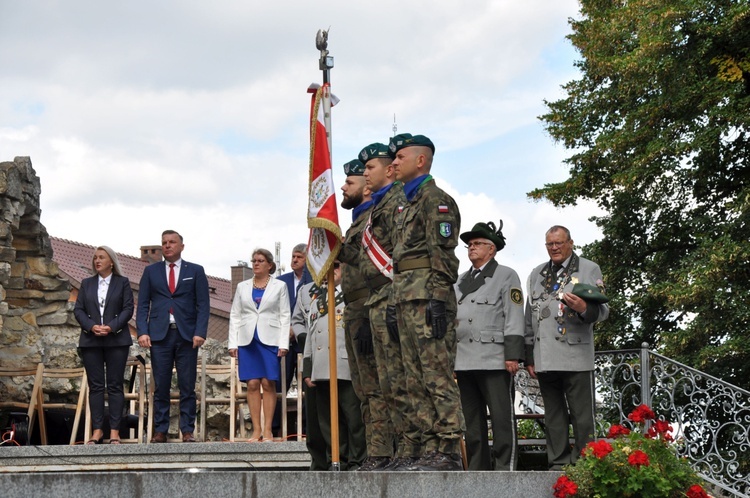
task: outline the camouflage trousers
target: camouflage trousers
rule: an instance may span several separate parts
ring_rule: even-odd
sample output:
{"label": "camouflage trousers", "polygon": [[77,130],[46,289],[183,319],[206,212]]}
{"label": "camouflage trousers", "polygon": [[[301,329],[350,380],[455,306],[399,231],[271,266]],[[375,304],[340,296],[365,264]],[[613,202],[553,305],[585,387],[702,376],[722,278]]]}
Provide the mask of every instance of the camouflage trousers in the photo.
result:
{"label": "camouflage trousers", "polygon": [[382,393],[392,421],[396,442],[396,457],[417,457],[423,455],[421,440],[422,431],[417,422],[417,414],[408,394],[406,375],[402,358],[400,343],[392,341],[388,333],[385,320],[387,299],[384,299],[370,306],[370,320],[373,337],[374,355]]}
{"label": "camouflage trousers", "polygon": [[374,354],[366,355],[360,355],[357,351],[356,342],[353,338],[365,318],[357,318],[345,322],[345,344],[347,352],[352,384],[355,392],[361,403],[361,410],[365,427],[367,447],[367,456],[372,457],[393,457],[393,426],[391,420],[391,415],[386,404],[380,384]]}
{"label": "camouflage trousers", "polygon": [[415,407],[417,415],[416,419],[422,430],[422,442],[424,454],[437,450],[443,453],[454,454],[460,453],[460,442],[465,426],[458,388],[453,376],[456,351],[455,316],[455,306],[448,311],[447,332],[443,339],[437,340],[433,338],[431,326],[426,321],[426,313],[427,300],[416,300],[396,304],[403,361],[406,374],[408,395]]}

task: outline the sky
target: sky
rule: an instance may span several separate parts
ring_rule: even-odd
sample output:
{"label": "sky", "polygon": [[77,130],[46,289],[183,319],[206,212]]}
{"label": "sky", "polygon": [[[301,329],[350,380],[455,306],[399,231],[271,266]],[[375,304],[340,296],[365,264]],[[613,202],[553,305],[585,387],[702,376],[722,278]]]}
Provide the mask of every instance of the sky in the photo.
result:
{"label": "sky", "polygon": [[[570,32],[569,19],[579,17],[579,4],[575,0],[478,1],[430,0],[358,2],[335,0],[274,2],[177,0],[114,2],[71,0],[0,0],[0,162],[29,155],[42,186],[42,221],[50,235],[93,245],[108,245],[120,253],[138,256],[142,245],[158,245],[163,229],[177,229],[185,238],[184,259],[204,265],[208,274],[229,279],[231,266],[249,259],[253,248],[281,246],[281,263],[288,272],[292,247],[309,236],[306,222],[309,168],[309,84],[323,81],[314,37],[319,29],[329,29],[328,48],[334,59],[330,86],[340,102],[332,111],[333,168],[336,186],[344,184],[343,166],[370,142],[388,142],[395,122],[398,133],[425,134],[437,145],[432,172],[439,186],[453,196],[461,210],[462,233],[478,222],[502,221],[507,247],[498,254],[498,261],[516,270],[523,282],[533,267],[547,259],[543,233],[554,223],[569,227],[577,246],[594,241],[601,234],[589,218],[599,212],[590,204],[558,208],[526,198],[527,191],[567,178],[568,168],[562,161],[571,153],[552,141],[538,117],[545,112],[544,100],[553,101],[565,96],[560,86],[578,77],[574,64],[578,55],[566,37]],[[463,273],[470,267],[463,244],[457,249]],[[338,210],[343,231],[351,224],[351,212]]]}

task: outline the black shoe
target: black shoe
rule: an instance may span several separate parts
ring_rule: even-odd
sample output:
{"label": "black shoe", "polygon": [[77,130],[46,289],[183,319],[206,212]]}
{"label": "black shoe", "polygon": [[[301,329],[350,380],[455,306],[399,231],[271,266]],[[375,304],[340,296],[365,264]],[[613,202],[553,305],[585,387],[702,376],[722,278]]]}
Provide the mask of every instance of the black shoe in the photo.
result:
{"label": "black shoe", "polygon": [[461,461],[460,455],[456,454],[447,454],[435,451],[425,455],[417,461],[410,467],[405,470],[414,471],[460,471],[464,469]]}
{"label": "black shoe", "polygon": [[391,462],[391,458],[387,457],[368,457],[363,463],[361,467],[356,470],[359,471],[371,471],[380,470]]}
{"label": "black shoe", "polygon": [[388,471],[406,471],[415,464],[418,458],[414,457],[400,457],[395,459],[387,466],[379,470]]}

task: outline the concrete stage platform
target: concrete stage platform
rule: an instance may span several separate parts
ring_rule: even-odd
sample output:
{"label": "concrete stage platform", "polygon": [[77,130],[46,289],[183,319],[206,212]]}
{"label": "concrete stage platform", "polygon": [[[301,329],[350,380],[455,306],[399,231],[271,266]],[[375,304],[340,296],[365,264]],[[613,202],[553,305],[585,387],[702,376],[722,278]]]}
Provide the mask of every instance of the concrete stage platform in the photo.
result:
{"label": "concrete stage platform", "polygon": [[214,443],[129,445],[0,447],[0,496],[9,498],[20,497],[105,497],[181,497],[186,496],[213,497],[355,497],[359,498],[380,497],[407,498],[411,497],[450,498],[503,496],[532,498],[552,496],[552,486],[559,476],[559,472],[347,472],[313,472],[305,470],[310,462],[303,441],[278,443]]}

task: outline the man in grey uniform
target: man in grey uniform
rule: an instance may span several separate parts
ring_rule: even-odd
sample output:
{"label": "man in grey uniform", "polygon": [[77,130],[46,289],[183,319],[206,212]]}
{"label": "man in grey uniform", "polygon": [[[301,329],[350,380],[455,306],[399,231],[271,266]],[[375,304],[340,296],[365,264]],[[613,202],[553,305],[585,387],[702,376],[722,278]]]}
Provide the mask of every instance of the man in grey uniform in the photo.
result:
{"label": "man in grey uniform", "polygon": [[[597,264],[573,253],[573,241],[567,228],[556,225],[547,230],[545,244],[550,260],[536,267],[531,273],[527,282],[526,327],[526,345],[534,350],[532,356],[527,349],[526,362],[530,375],[538,379],[544,403],[548,462],[551,470],[560,470],[564,464],[575,463],[583,448],[595,437],[594,412],[594,341],[593,332],[594,324],[608,318],[609,310],[605,296],[601,270]],[[568,435],[570,424],[573,428],[575,443],[572,452]],[[583,299],[587,294],[577,290],[584,286],[592,298]]]}
{"label": "man in grey uniform", "polygon": [[[465,437],[469,470],[514,470],[517,460],[516,428],[513,402],[514,388],[513,377],[519,368],[519,361],[524,359],[524,329],[523,300],[520,280],[514,269],[498,264],[495,255],[506,246],[501,221],[499,230],[490,222],[475,224],[472,230],[459,236],[467,245],[471,269],[460,276],[455,288],[458,299],[457,324],[457,349],[455,369],[466,426]],[[492,451],[489,446],[487,416],[488,408],[492,424],[493,438]]]}

